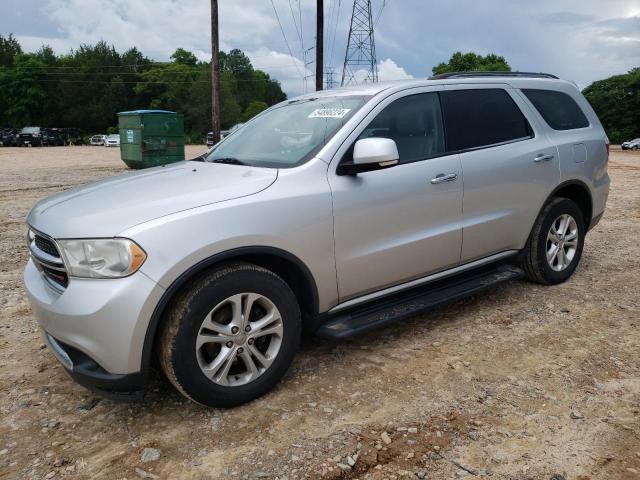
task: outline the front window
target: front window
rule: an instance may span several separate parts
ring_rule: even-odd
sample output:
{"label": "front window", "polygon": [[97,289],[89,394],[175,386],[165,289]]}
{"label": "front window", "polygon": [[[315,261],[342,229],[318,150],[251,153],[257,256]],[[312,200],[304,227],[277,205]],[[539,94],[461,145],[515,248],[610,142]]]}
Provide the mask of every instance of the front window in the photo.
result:
{"label": "front window", "polygon": [[278,168],[285,168],[299,165],[307,161],[315,155],[350,117],[365,104],[369,97],[359,96],[346,96],[344,97],[328,97],[294,100],[286,104],[264,112],[213,148],[205,157],[204,161]]}

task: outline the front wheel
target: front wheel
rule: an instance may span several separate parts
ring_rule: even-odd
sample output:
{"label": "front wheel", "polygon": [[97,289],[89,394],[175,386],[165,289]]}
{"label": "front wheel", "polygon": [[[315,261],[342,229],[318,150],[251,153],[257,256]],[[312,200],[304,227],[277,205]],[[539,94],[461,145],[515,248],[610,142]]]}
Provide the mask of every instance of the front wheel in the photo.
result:
{"label": "front wheel", "polygon": [[296,298],[287,284],[279,277],[269,270],[248,263],[235,263],[223,266],[196,279],[175,301],[163,323],[157,348],[161,365],[167,377],[178,390],[193,401],[207,406],[230,407],[250,401],[269,391],[284,376],[292,361],[299,343],[301,327],[300,312]]}
{"label": "front wheel", "polygon": [[583,215],[578,206],[571,200],[564,198],[553,198],[543,209],[535,223],[526,247],[523,265],[527,278],[537,283],[552,285],[564,282],[573,274],[580,260],[584,244],[585,230]]}

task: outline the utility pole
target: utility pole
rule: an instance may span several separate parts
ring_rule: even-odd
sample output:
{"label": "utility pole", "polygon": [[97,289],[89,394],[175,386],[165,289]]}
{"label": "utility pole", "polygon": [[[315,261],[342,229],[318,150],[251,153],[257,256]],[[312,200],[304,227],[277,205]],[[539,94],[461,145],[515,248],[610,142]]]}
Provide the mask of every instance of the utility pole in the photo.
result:
{"label": "utility pole", "polygon": [[317,0],[317,24],[316,47],[316,91],[323,90],[323,40],[324,8],[323,4],[324,0]]}
{"label": "utility pole", "polygon": [[211,67],[212,110],[212,125],[213,141],[215,145],[220,139],[220,99],[219,52],[219,40],[218,17],[218,0],[211,0],[211,46],[212,50]]}

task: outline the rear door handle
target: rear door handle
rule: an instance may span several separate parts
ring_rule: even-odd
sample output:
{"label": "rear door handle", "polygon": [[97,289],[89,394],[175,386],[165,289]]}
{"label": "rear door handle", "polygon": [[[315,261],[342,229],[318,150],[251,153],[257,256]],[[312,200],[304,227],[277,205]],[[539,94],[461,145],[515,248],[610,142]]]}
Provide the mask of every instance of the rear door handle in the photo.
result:
{"label": "rear door handle", "polygon": [[446,174],[442,173],[437,175],[436,176],[436,177],[431,179],[430,183],[433,184],[439,184],[441,183],[454,181],[458,178],[456,173],[452,173]]}
{"label": "rear door handle", "polygon": [[540,154],[534,158],[534,162],[539,163],[537,162],[549,161],[553,159],[555,155],[551,154]]}

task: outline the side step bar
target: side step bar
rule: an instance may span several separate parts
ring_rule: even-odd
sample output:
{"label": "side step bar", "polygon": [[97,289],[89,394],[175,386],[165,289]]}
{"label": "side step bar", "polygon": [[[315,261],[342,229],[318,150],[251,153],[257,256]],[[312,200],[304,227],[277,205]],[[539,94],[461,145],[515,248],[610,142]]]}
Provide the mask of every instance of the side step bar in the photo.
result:
{"label": "side step bar", "polygon": [[448,302],[464,298],[496,285],[509,281],[521,278],[525,275],[522,270],[511,265],[499,264],[500,265],[480,269],[431,283],[393,296],[365,306],[357,307],[347,312],[326,316],[315,333],[320,337],[332,339],[345,339],[406,318]]}

